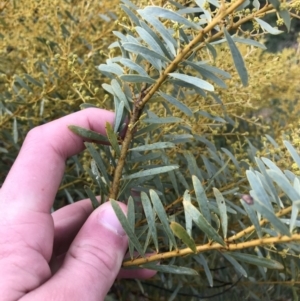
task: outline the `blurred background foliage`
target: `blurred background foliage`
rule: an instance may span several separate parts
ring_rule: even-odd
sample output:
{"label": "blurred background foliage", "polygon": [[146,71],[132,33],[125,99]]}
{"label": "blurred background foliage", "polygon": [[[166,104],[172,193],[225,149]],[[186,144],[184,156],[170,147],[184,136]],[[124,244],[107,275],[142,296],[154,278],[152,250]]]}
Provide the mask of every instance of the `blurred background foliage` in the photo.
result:
{"label": "blurred background foliage", "polygon": [[[82,1],[78,0],[62,1],[55,0],[25,1],[12,0],[0,2],[0,185],[2,184],[15,158],[28,131],[33,127],[55,119],[78,110],[83,103],[90,103],[102,108],[113,109],[111,97],[100,86],[106,80],[96,67],[115,54],[115,49],[108,50],[108,46],[116,39],[111,31],[126,28],[127,18],[119,8],[119,1]],[[299,122],[300,64],[299,20],[293,19],[290,33],[264,38],[269,51],[241,45],[240,49],[244,57],[250,79],[248,87],[241,87],[237,73],[234,69],[229,49],[221,46],[217,47],[218,55],[213,64],[217,67],[230,73],[233,77],[226,81],[227,89],[216,89],[215,98],[211,96],[204,98],[193,95],[186,99],[186,103],[196,114],[191,119],[175,109],[172,114],[183,119],[182,129],[168,125],[160,128],[153,138],[155,143],[162,135],[186,133],[186,126],[190,127],[193,134],[204,137],[218,149],[225,146],[244,164],[243,174],[247,168],[253,164],[246,147],[247,140],[258,149],[258,155],[270,157],[277,161],[278,166],[282,168],[292,168],[296,173],[300,173],[291,161],[280,143],[282,137],[289,139],[296,147],[300,146]],[[57,196],[56,208],[86,197],[83,188],[84,184],[93,185],[92,180],[86,170],[90,165],[90,156],[87,151],[83,154],[69,159],[66,165],[66,172]],[[140,283],[133,280],[117,281],[108,300],[145,300],[140,295]],[[151,293],[153,300],[171,300],[172,292],[162,286],[159,282],[170,281],[177,283],[187,281],[184,275],[170,277],[166,280],[162,275],[144,283],[143,289]],[[201,299],[223,300],[223,295],[227,289],[231,288],[232,281],[224,279],[213,288],[208,287],[205,276],[193,280],[197,290],[202,287],[203,295]],[[192,151],[199,165],[203,165],[200,154],[208,157],[207,144],[194,140],[184,146]],[[148,106],[159,116],[164,116],[168,108],[154,99]],[[245,295],[244,291],[251,291],[253,285],[250,280],[241,286],[236,282],[235,299]],[[243,182],[243,175],[236,172],[233,164],[228,164],[233,173],[226,185],[234,187],[237,181]],[[297,295],[295,288],[283,287],[283,297]],[[271,291],[277,283],[255,282],[255,286],[267,287]],[[191,293],[177,295],[176,300],[193,300]],[[278,148],[267,139],[262,137],[266,134],[272,136],[279,144]],[[223,262],[219,260],[215,270],[222,269]],[[203,60],[211,60],[210,53],[203,55]],[[166,1],[152,1],[161,6]],[[218,116],[225,118],[226,122],[219,122]],[[175,151],[181,153],[181,143]],[[180,1],[184,4],[191,5],[189,1]],[[141,6],[148,1],[139,1]],[[198,295],[194,300],[200,300]]]}

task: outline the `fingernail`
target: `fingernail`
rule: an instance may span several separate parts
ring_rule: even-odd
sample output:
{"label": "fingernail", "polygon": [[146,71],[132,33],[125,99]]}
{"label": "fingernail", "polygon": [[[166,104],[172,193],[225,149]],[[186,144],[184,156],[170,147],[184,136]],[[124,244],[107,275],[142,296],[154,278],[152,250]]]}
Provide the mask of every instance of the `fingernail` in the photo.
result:
{"label": "fingernail", "polygon": [[108,202],[103,204],[97,209],[98,211],[98,220],[101,225],[120,236],[125,236],[126,234],[115,213],[111,205]]}

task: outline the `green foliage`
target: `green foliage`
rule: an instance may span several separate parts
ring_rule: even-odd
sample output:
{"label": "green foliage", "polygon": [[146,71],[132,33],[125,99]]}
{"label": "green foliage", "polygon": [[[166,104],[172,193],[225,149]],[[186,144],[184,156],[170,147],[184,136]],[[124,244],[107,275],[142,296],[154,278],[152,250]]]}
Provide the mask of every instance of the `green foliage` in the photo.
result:
{"label": "green foliage", "polygon": [[[15,8],[9,3],[2,11],[3,45],[0,61],[0,95],[1,151],[4,155],[2,166],[5,173],[16,155],[21,140],[31,127],[75,110],[80,104],[83,109],[90,106],[113,108],[116,113],[115,125],[107,124],[105,137],[95,132],[73,126],[69,128],[76,134],[105,144],[86,143],[87,150],[81,164],[77,157],[69,159],[66,175],[61,188],[69,202],[82,196],[83,184],[90,184],[85,189],[94,206],[99,205],[95,195],[100,194],[102,202],[109,199],[129,238],[130,259],[123,262],[124,268],[141,267],[160,271],[153,280],[138,282],[138,288],[123,280],[113,287],[110,296],[111,300],[116,296],[121,300],[140,300],[143,295],[153,300],[192,300],[214,298],[225,300],[242,296],[246,300],[277,300],[297,295],[299,280],[299,254],[300,158],[298,154],[300,143],[297,115],[299,111],[299,53],[291,49],[274,55],[265,51],[264,40],[267,34],[281,34],[280,30],[269,24],[263,16],[274,14],[289,30],[300,11],[299,0],[283,3],[273,0],[263,5],[258,1],[195,1],[191,3],[158,1],[150,6],[142,1],[135,4],[124,0],[115,14],[111,14],[116,3],[102,5],[95,2],[65,2],[56,9],[57,2],[34,4],[26,9],[17,0]],[[19,30],[22,41],[12,33],[14,22],[8,17],[11,13],[16,20],[24,15]],[[127,218],[114,200],[128,200],[129,211]],[[50,14],[51,7],[51,19],[47,22],[39,22]],[[230,297],[224,293],[230,289]]]}

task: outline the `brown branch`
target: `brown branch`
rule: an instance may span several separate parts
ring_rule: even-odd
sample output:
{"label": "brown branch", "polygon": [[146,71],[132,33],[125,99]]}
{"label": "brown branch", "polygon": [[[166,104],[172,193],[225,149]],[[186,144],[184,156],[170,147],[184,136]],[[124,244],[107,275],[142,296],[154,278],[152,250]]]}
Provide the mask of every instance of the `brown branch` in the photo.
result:
{"label": "brown branch", "polygon": [[124,139],[122,143],[121,154],[116,167],[109,195],[109,198],[113,199],[117,199],[119,191],[123,168],[124,167],[127,154],[130,144],[133,138],[133,133],[142,111],[144,106],[151,98],[164,82],[167,78],[168,74],[175,70],[180,62],[186,57],[187,57],[194,48],[197,43],[204,39],[204,35],[211,31],[222,19],[233,12],[236,8],[242,4],[246,0],[236,0],[230,7],[223,11],[216,17],[187,45],[184,48],[175,58],[170,64],[162,73],[157,81],[151,88],[145,96],[139,101],[134,104],[134,109],[130,119],[128,129],[125,135]]}
{"label": "brown branch", "polygon": [[[260,246],[291,242],[300,241],[300,234],[295,234],[290,236],[292,237],[286,236],[282,236],[265,238],[252,240],[247,242],[235,243],[227,244],[227,246],[225,247],[217,243],[208,243],[204,245],[199,245],[196,247],[197,253],[202,253],[206,251],[216,250],[225,251],[235,251]],[[140,258],[123,262],[123,266],[125,267],[142,265],[150,262],[161,261],[165,259],[176,257],[180,257],[188,255],[195,254],[190,248],[183,248],[185,249],[175,250],[168,252],[156,254],[150,256],[145,258]]]}

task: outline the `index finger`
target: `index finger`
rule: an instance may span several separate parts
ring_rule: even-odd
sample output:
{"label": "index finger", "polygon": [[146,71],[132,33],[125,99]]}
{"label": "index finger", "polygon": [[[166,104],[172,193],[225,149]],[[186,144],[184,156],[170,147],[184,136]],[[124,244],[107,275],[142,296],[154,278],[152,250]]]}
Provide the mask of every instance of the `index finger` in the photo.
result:
{"label": "index finger", "polygon": [[0,203],[1,209],[6,209],[14,207],[45,213],[49,213],[62,178],[65,166],[65,159],[78,153],[84,149],[84,139],[71,132],[68,128],[69,125],[74,125],[86,128],[100,133],[105,135],[105,122],[114,123],[115,113],[100,109],[90,108],[66,116],[59,119],[32,129],[27,135],[19,154],[6,179],[0,191]]}

